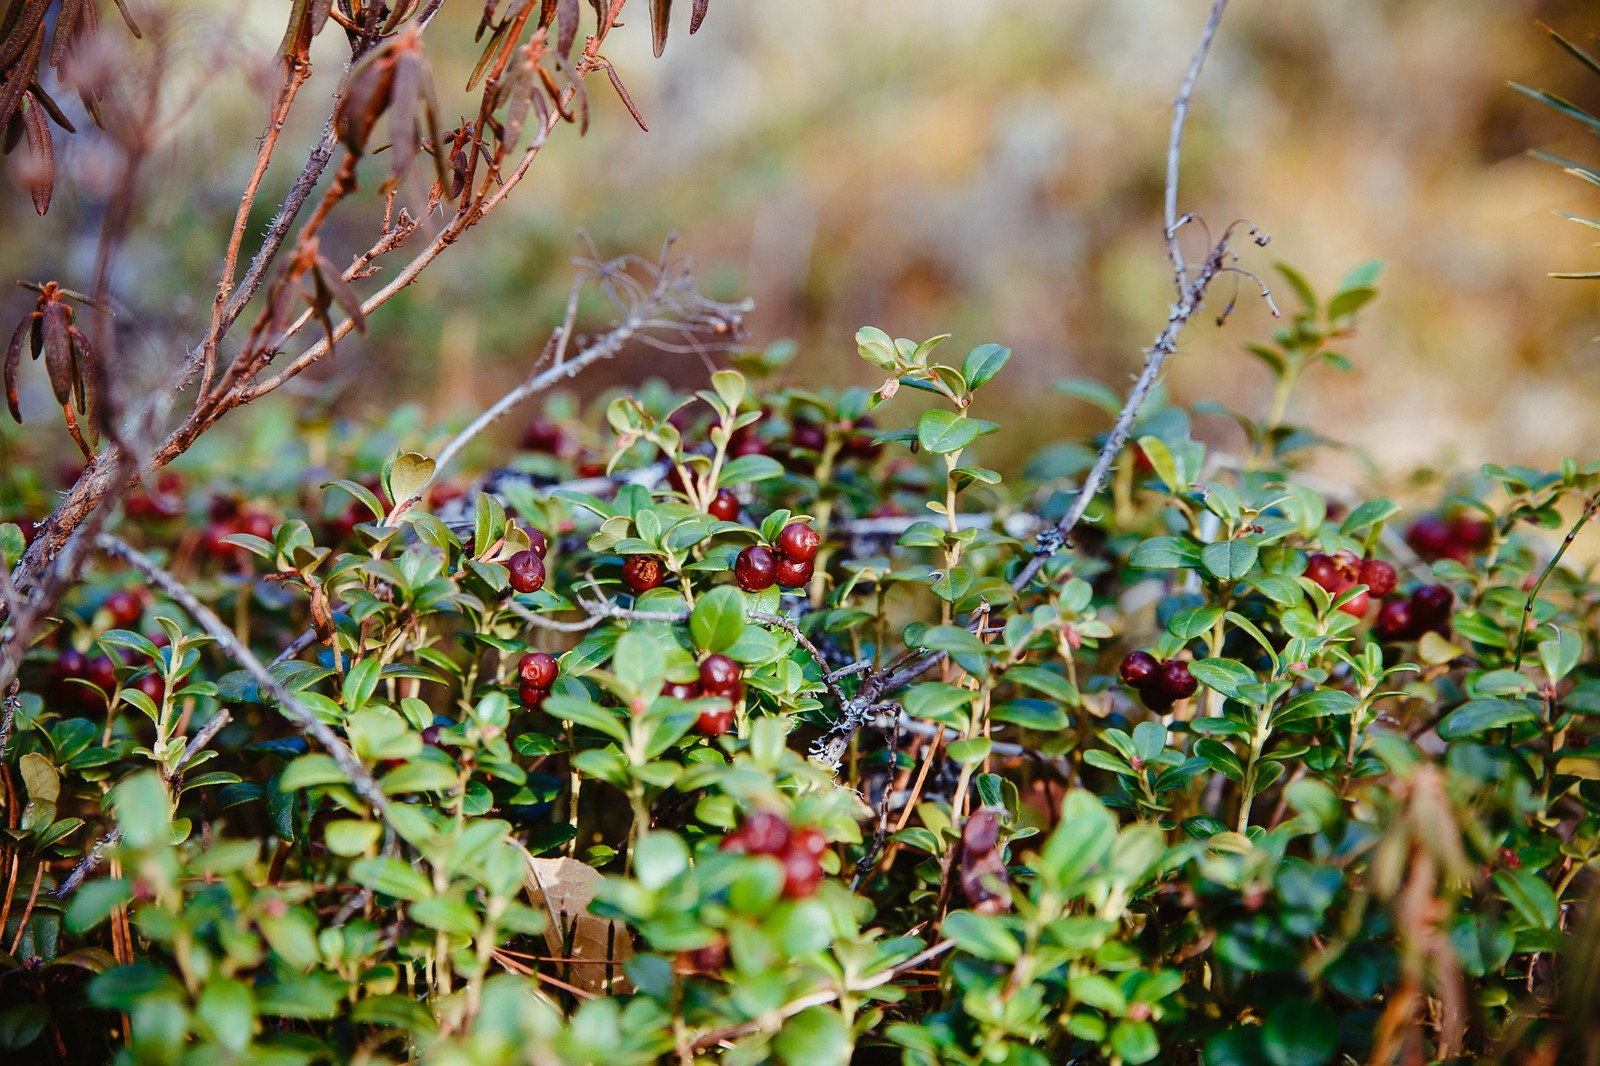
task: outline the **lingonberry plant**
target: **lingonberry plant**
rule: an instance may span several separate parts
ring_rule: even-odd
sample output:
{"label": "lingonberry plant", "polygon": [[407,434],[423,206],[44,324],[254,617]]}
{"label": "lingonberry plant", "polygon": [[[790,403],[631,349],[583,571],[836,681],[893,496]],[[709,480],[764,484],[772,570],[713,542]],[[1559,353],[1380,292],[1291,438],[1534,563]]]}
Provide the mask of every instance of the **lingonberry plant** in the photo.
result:
{"label": "lingonberry plant", "polygon": [[[1600,464],[1485,468],[1440,500],[1369,499],[1304,472],[1323,441],[1289,421],[1290,401],[1376,296],[1377,267],[1357,267],[1324,300],[1300,272],[1278,265],[1290,319],[1270,341],[1246,345],[1276,385],[1264,416],[1231,411],[1247,446],[1233,455],[1196,439],[1187,410],[1152,389],[1214,279],[1238,269],[1230,230],[1196,263],[1184,259],[1175,204],[1182,116],[1225,4],[1217,0],[1175,112],[1165,220],[1176,301],[1127,400],[1089,381],[1061,388],[1104,407],[1109,429],[1089,443],[1047,441],[1016,476],[978,465],[980,441],[1009,428],[974,416],[974,402],[1011,358],[995,343],[942,363],[944,336],[918,342],[863,327],[856,351],[885,378],[877,390],[784,386],[785,350],[742,351],[683,396],[658,384],[533,418],[519,454],[466,489],[440,477],[487,422],[632,339],[675,331],[709,345],[736,341],[739,308],[705,301],[672,259],[588,262],[581,278],[613,298],[618,320],[580,346],[571,312],[550,340],[550,365],[448,440],[406,422],[320,445],[333,474],[259,483],[198,457],[151,476],[260,381],[303,298],[331,344],[375,310],[316,249],[314,220],[263,293],[268,307],[233,363],[217,363],[233,267],[194,365],[210,398],[151,458],[108,415],[84,477],[42,526],[2,523],[8,642],[21,666],[0,722],[6,830],[0,850],[0,1046],[19,1061],[202,1061],[1123,1063],[1306,1066],[1335,1062],[1580,1061],[1593,1048],[1600,919],[1589,904],[1600,847],[1600,661],[1594,653],[1599,588],[1566,554],[1600,504]],[[439,161],[431,206],[465,196],[451,225],[469,225],[514,181],[506,149],[539,98],[548,132],[575,106],[575,78],[609,66],[597,49],[624,6],[596,4],[596,31],[575,65],[576,3],[488,5],[484,111],[473,130],[432,130],[421,35],[439,6],[296,5],[284,47],[290,99],[309,38],[330,21],[351,35],[356,61],[329,137],[349,152],[329,199],[346,197],[378,117],[398,114],[396,180],[420,151]],[[116,388],[41,288],[36,341],[68,421]],[[40,2],[6,16],[28,39],[8,70],[35,70]],[[308,469],[310,445],[288,441],[279,468]],[[670,5],[652,4],[658,52]]]}

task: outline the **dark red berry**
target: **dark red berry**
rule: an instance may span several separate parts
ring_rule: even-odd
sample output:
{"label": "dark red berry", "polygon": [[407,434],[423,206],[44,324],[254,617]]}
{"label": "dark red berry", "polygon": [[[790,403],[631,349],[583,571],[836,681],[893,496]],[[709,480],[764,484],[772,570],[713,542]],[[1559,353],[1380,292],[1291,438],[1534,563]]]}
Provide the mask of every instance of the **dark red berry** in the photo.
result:
{"label": "dark red berry", "polygon": [[1161,694],[1174,701],[1191,697],[1197,691],[1198,682],[1191,674],[1187,662],[1180,660],[1169,660],[1161,664],[1157,677],[1157,683]]}
{"label": "dark red berry", "polygon": [[778,560],[775,574],[777,583],[782,587],[788,589],[804,588],[811,580],[814,574],[814,562],[809,560],[800,563],[783,555]]}
{"label": "dark red berry", "polygon": [[1147,709],[1159,714],[1167,713],[1172,709],[1173,699],[1165,694],[1159,684],[1153,684],[1140,690],[1140,700]]}
{"label": "dark red berry", "polygon": [[823,871],[816,857],[800,849],[791,848],[784,851],[780,857],[784,868],[783,896],[787,899],[804,899],[814,894],[823,877]]}
{"label": "dark red berry", "polygon": [[1142,689],[1154,683],[1160,666],[1158,660],[1148,652],[1137,650],[1128,655],[1123,661],[1119,669],[1119,676],[1123,682],[1137,689]]}
{"label": "dark red berry", "polygon": [[755,811],[745,820],[740,830],[745,848],[749,854],[766,855],[776,855],[786,849],[791,839],[791,829],[787,821],[779,814],[768,811]]}
{"label": "dark red berry", "polygon": [[525,594],[538,591],[545,584],[546,572],[542,559],[532,551],[524,550],[514,554],[507,560],[506,565],[510,573],[510,585],[515,592]]}
{"label": "dark red berry", "polygon": [[101,655],[89,660],[83,676],[91,683],[109,693],[116,685],[115,665],[109,657]]}
{"label": "dark red berry", "polygon": [[1304,575],[1322,588],[1328,591],[1335,591],[1340,581],[1339,568],[1332,558],[1322,553],[1315,553],[1308,558]]}
{"label": "dark red berry", "polygon": [[708,506],[707,511],[711,516],[722,521],[736,521],[740,511],[740,505],[738,499],[731,490],[725,488],[719,490]]}
{"label": "dark red berry", "polygon": [[734,441],[730,443],[729,452],[734,457],[765,454],[765,444],[761,439],[752,433],[741,437],[736,434]]}
{"label": "dark red berry", "polygon": [[25,547],[31,546],[37,534],[38,525],[35,521],[25,518],[17,518],[12,521],[17,525],[22,535]]}
{"label": "dark red berry", "polygon": [[797,522],[792,522],[784,526],[776,541],[776,548],[786,558],[797,563],[807,562],[814,559],[821,541],[820,534],[808,524]]}
{"label": "dark red berry", "polygon": [[826,434],[822,428],[812,423],[797,421],[793,426],[791,433],[791,444],[795,448],[821,453],[826,445]]}
{"label": "dark red berry", "polygon": [[1373,625],[1374,632],[1382,639],[1393,641],[1408,639],[1412,633],[1413,618],[1410,605],[1406,600],[1395,599],[1387,601],[1383,604]]}
{"label": "dark red berry", "polygon": [[57,676],[64,678],[77,677],[83,676],[87,668],[87,659],[81,652],[69,647],[61,652],[56,660],[54,669]]}
{"label": "dark red berry", "polygon": [[539,708],[549,695],[549,689],[523,681],[519,686],[518,693],[519,701],[528,708]]}
{"label": "dark red berry", "polygon": [[523,450],[553,454],[559,454],[566,450],[567,441],[566,436],[558,425],[546,418],[536,418],[526,428],[520,441]]}
{"label": "dark red berry", "polygon": [[141,692],[153,701],[160,703],[165,693],[165,684],[162,677],[151,672],[139,678],[131,684],[131,687]]}
{"label": "dark red berry", "polygon": [[130,628],[137,625],[143,613],[143,603],[137,594],[128,590],[118,590],[113,592],[106,598],[104,606],[110,615],[114,626],[118,628]]}
{"label": "dark red berry", "polygon": [[661,557],[653,555],[631,555],[626,558],[623,567],[623,581],[637,595],[661,586],[665,582],[666,576],[664,561]]}
{"label": "dark red berry", "polygon": [[529,528],[524,530],[530,541],[530,550],[542,560],[547,557],[548,547],[548,539],[542,531],[534,528]]}
{"label": "dark red berry", "polygon": [[729,960],[726,940],[720,937],[711,944],[680,955],[680,959],[685,967],[692,973],[714,973],[723,969]]}
{"label": "dark red berry", "polygon": [[670,682],[663,687],[663,695],[685,701],[699,698],[702,693],[698,683]]}
{"label": "dark red berry", "polygon": [[1452,591],[1445,585],[1421,586],[1413,592],[1410,599],[1410,607],[1412,618],[1419,632],[1436,631],[1442,635],[1447,632],[1450,615],[1454,600]]}
{"label": "dark red berry", "polygon": [[1370,594],[1366,591],[1362,591],[1339,606],[1338,610],[1358,618],[1364,617],[1370,605]]}
{"label": "dark red berry", "polygon": [[255,536],[269,541],[273,539],[274,520],[268,515],[258,511],[248,511],[240,514],[237,521],[237,532]]}
{"label": "dark red berry", "polygon": [[773,552],[763,546],[753,545],[742,550],[735,561],[733,569],[736,582],[745,592],[758,592],[771,587],[777,579],[778,561]]}
{"label": "dark red berry", "polygon": [[734,660],[723,654],[713,654],[707,656],[699,665],[699,672],[701,688],[707,695],[736,698],[736,693],[742,694],[742,670]]}
{"label": "dark red berry", "polygon": [[1444,557],[1452,551],[1456,539],[1451,524],[1438,515],[1424,515],[1411,525],[1406,534],[1406,543],[1425,560],[1431,561]]}
{"label": "dark red berry", "polygon": [[558,671],[558,663],[555,657],[543,652],[533,652],[522,656],[518,665],[518,674],[523,682],[542,688],[550,688],[556,678]]}
{"label": "dark red berry", "polygon": [[727,733],[732,724],[734,716],[734,706],[730,703],[725,706],[704,711],[698,716],[695,726],[696,731],[700,734],[708,737],[719,736]]}
{"label": "dark red berry", "polygon": [[422,730],[421,737],[423,744],[434,747],[443,747],[441,740],[443,730],[439,725],[433,724]]}
{"label": "dark red berry", "polygon": [[1367,559],[1361,565],[1359,581],[1369,587],[1369,591],[1375,596],[1381,597],[1386,596],[1394,590],[1397,584],[1397,574],[1394,567],[1386,561],[1375,559]]}

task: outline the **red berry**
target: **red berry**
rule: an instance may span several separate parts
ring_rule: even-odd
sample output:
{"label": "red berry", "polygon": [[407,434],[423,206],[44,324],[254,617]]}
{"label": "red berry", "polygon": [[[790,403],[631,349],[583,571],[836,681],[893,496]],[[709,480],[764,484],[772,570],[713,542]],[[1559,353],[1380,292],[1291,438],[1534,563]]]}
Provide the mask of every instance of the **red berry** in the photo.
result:
{"label": "red berry", "polygon": [[706,509],[709,515],[722,521],[736,521],[740,511],[739,501],[731,490],[724,488],[719,490]]}
{"label": "red berry", "polygon": [[1197,691],[1198,682],[1191,674],[1187,662],[1180,660],[1169,660],[1161,664],[1157,677],[1157,684],[1162,695],[1174,701],[1191,697]]}
{"label": "red berry", "polygon": [[775,574],[777,583],[782,587],[788,589],[804,588],[811,580],[814,574],[814,562],[809,560],[802,562],[795,561],[785,556],[778,558]]}
{"label": "red berry", "polygon": [[441,737],[443,731],[439,725],[433,724],[422,730],[421,737],[423,744],[434,747],[442,747]]}
{"label": "red berry", "polygon": [[1492,536],[1492,528],[1488,523],[1473,515],[1459,515],[1450,521],[1450,530],[1453,550],[1448,553],[1459,561],[1465,561],[1472,555],[1488,546]]}
{"label": "red berry", "polygon": [[558,663],[555,657],[543,652],[534,652],[523,655],[518,664],[518,674],[522,681],[540,688],[550,688],[556,678],[558,671]]}
{"label": "red berry", "polygon": [[1137,689],[1146,688],[1155,682],[1160,665],[1154,656],[1142,650],[1136,650],[1128,655],[1123,661],[1119,669],[1119,676],[1123,682]]}
{"label": "red berry", "polygon": [[1434,631],[1442,635],[1447,632],[1450,615],[1454,600],[1452,591],[1445,585],[1420,586],[1413,592],[1410,599],[1411,615],[1420,632]]}
{"label": "red berry", "polygon": [[736,434],[736,439],[730,445],[729,451],[732,456],[737,457],[765,454],[765,445],[763,441],[752,433],[741,437]]}
{"label": "red berry", "polygon": [[1411,525],[1406,534],[1406,543],[1425,560],[1433,561],[1450,553],[1456,541],[1451,524],[1438,515],[1424,515]]}
{"label": "red berry", "polygon": [[623,567],[623,581],[637,595],[661,586],[665,582],[666,576],[664,561],[661,557],[653,555],[631,555],[626,558]]}
{"label": "red berry", "polygon": [[740,828],[745,847],[749,853],[760,855],[776,855],[788,848],[791,838],[791,829],[788,823],[781,815],[768,811],[756,811],[749,815]]}
{"label": "red berry", "polygon": [[1154,683],[1140,690],[1140,700],[1147,709],[1159,714],[1164,714],[1170,711],[1174,700],[1164,692],[1159,683]]}
{"label": "red berry", "polygon": [[773,552],[761,545],[752,545],[742,550],[735,561],[733,570],[736,582],[745,592],[758,592],[771,587],[777,578],[778,562]]}
{"label": "red berry", "polygon": [[1338,565],[1331,557],[1321,553],[1315,553],[1308,558],[1304,575],[1322,588],[1330,592],[1338,591],[1342,579]]}
{"label": "red berry", "polygon": [[524,529],[530,540],[530,550],[542,560],[547,556],[548,548],[548,539],[542,531],[534,528]]}
{"label": "red berry", "polygon": [[524,594],[538,591],[545,584],[546,572],[542,559],[532,551],[524,550],[514,554],[507,560],[506,565],[510,573],[510,585],[515,592]]}
{"label": "red berry", "polygon": [[115,665],[109,657],[102,655],[95,657],[88,662],[84,675],[85,679],[109,693],[116,685]]}
{"label": "red berry", "polygon": [[698,684],[690,682],[668,682],[663,689],[663,695],[684,701],[700,698],[701,690]]}
{"label": "red berry", "polygon": [[780,857],[783,864],[784,876],[783,896],[787,899],[800,899],[807,898],[814,894],[823,877],[823,871],[816,857],[798,848],[791,848],[784,851]]}
{"label": "red berry", "polygon": [[686,953],[685,962],[693,973],[714,973],[724,968],[728,960],[728,952],[725,938],[719,938],[711,944]]}
{"label": "red berry", "polygon": [[696,731],[700,734],[706,736],[719,736],[727,733],[733,721],[734,715],[733,705],[730,703],[725,706],[704,711],[698,716],[695,726]]}
{"label": "red berry", "polygon": [[545,418],[537,418],[528,425],[521,438],[521,445],[524,450],[528,451],[558,454],[565,450],[566,437],[562,430],[553,422]]}
{"label": "red berry", "polygon": [[819,857],[827,850],[827,840],[825,835],[818,829],[814,827],[802,827],[792,831],[790,846],[815,857]]}
{"label": "red berry", "polygon": [[1413,621],[1411,607],[1406,600],[1395,599],[1387,601],[1381,607],[1373,626],[1374,632],[1382,639],[1393,641],[1408,639],[1412,632]]}
{"label": "red berry", "polygon": [[250,511],[241,514],[237,521],[237,531],[271,541],[273,537],[274,521],[269,515],[258,511]]}
{"label": "red berry", "polygon": [[792,522],[784,526],[777,539],[775,547],[784,557],[796,563],[808,562],[815,558],[821,539],[819,533],[808,524],[797,522]]}
{"label": "red berry", "polygon": [[113,592],[106,598],[104,606],[110,615],[114,626],[118,628],[131,628],[137,624],[143,613],[143,605],[139,596],[130,590],[118,590]]}
{"label": "red berry", "polygon": [[70,647],[60,653],[54,665],[54,670],[57,676],[64,679],[83,676],[87,668],[87,658],[80,652]]}
{"label": "red berry", "polygon": [[1366,591],[1362,591],[1339,606],[1338,610],[1358,618],[1364,617],[1370,605],[1370,594]]}
{"label": "red berry", "polygon": [[797,421],[793,426],[791,433],[791,443],[794,448],[807,450],[820,453],[826,445],[826,434],[822,428],[811,423]]}
{"label": "red berry", "polygon": [[131,686],[144,694],[152,700],[158,703],[162,700],[165,692],[165,684],[162,677],[154,673],[150,673],[143,676],[134,681]]}
{"label": "red berry", "polygon": [[1373,595],[1381,597],[1386,596],[1394,590],[1397,584],[1397,573],[1392,565],[1382,560],[1374,559],[1367,559],[1360,566],[1359,581],[1367,586]]}
{"label": "red berry", "polygon": [[519,701],[528,708],[539,708],[549,695],[549,689],[523,681],[519,686],[518,693]]}
{"label": "red berry", "polygon": [[732,699],[736,698],[736,693],[742,694],[742,671],[739,665],[726,655],[713,654],[708,656],[699,664],[699,672],[701,688],[708,695],[726,697]]}

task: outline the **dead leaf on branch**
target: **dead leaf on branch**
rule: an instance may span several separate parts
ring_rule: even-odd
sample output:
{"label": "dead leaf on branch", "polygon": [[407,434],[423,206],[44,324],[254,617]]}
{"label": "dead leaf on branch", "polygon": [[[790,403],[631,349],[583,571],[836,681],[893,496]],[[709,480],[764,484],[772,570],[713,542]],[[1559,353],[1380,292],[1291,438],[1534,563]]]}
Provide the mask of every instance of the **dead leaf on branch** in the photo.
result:
{"label": "dead leaf on branch", "polygon": [[586,991],[603,992],[609,987],[612,992],[627,992],[630,986],[620,967],[633,955],[631,938],[625,925],[589,914],[588,909],[604,876],[591,866],[570,858],[542,859],[529,855],[528,893],[533,906],[545,908],[551,920],[544,933],[550,957],[574,960],[559,977]]}

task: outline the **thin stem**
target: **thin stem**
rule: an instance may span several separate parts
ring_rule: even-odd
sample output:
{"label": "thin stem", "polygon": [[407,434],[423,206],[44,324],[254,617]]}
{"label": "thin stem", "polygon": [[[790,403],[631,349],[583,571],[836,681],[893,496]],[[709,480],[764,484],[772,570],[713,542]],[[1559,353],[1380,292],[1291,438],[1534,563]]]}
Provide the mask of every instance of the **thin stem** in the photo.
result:
{"label": "thin stem", "polygon": [[1535,603],[1543,586],[1565,553],[1600,506],[1600,492],[1586,500],[1584,508],[1545,567],[1528,595],[1524,606],[1513,670],[1520,671],[1524,655],[1529,625]]}

